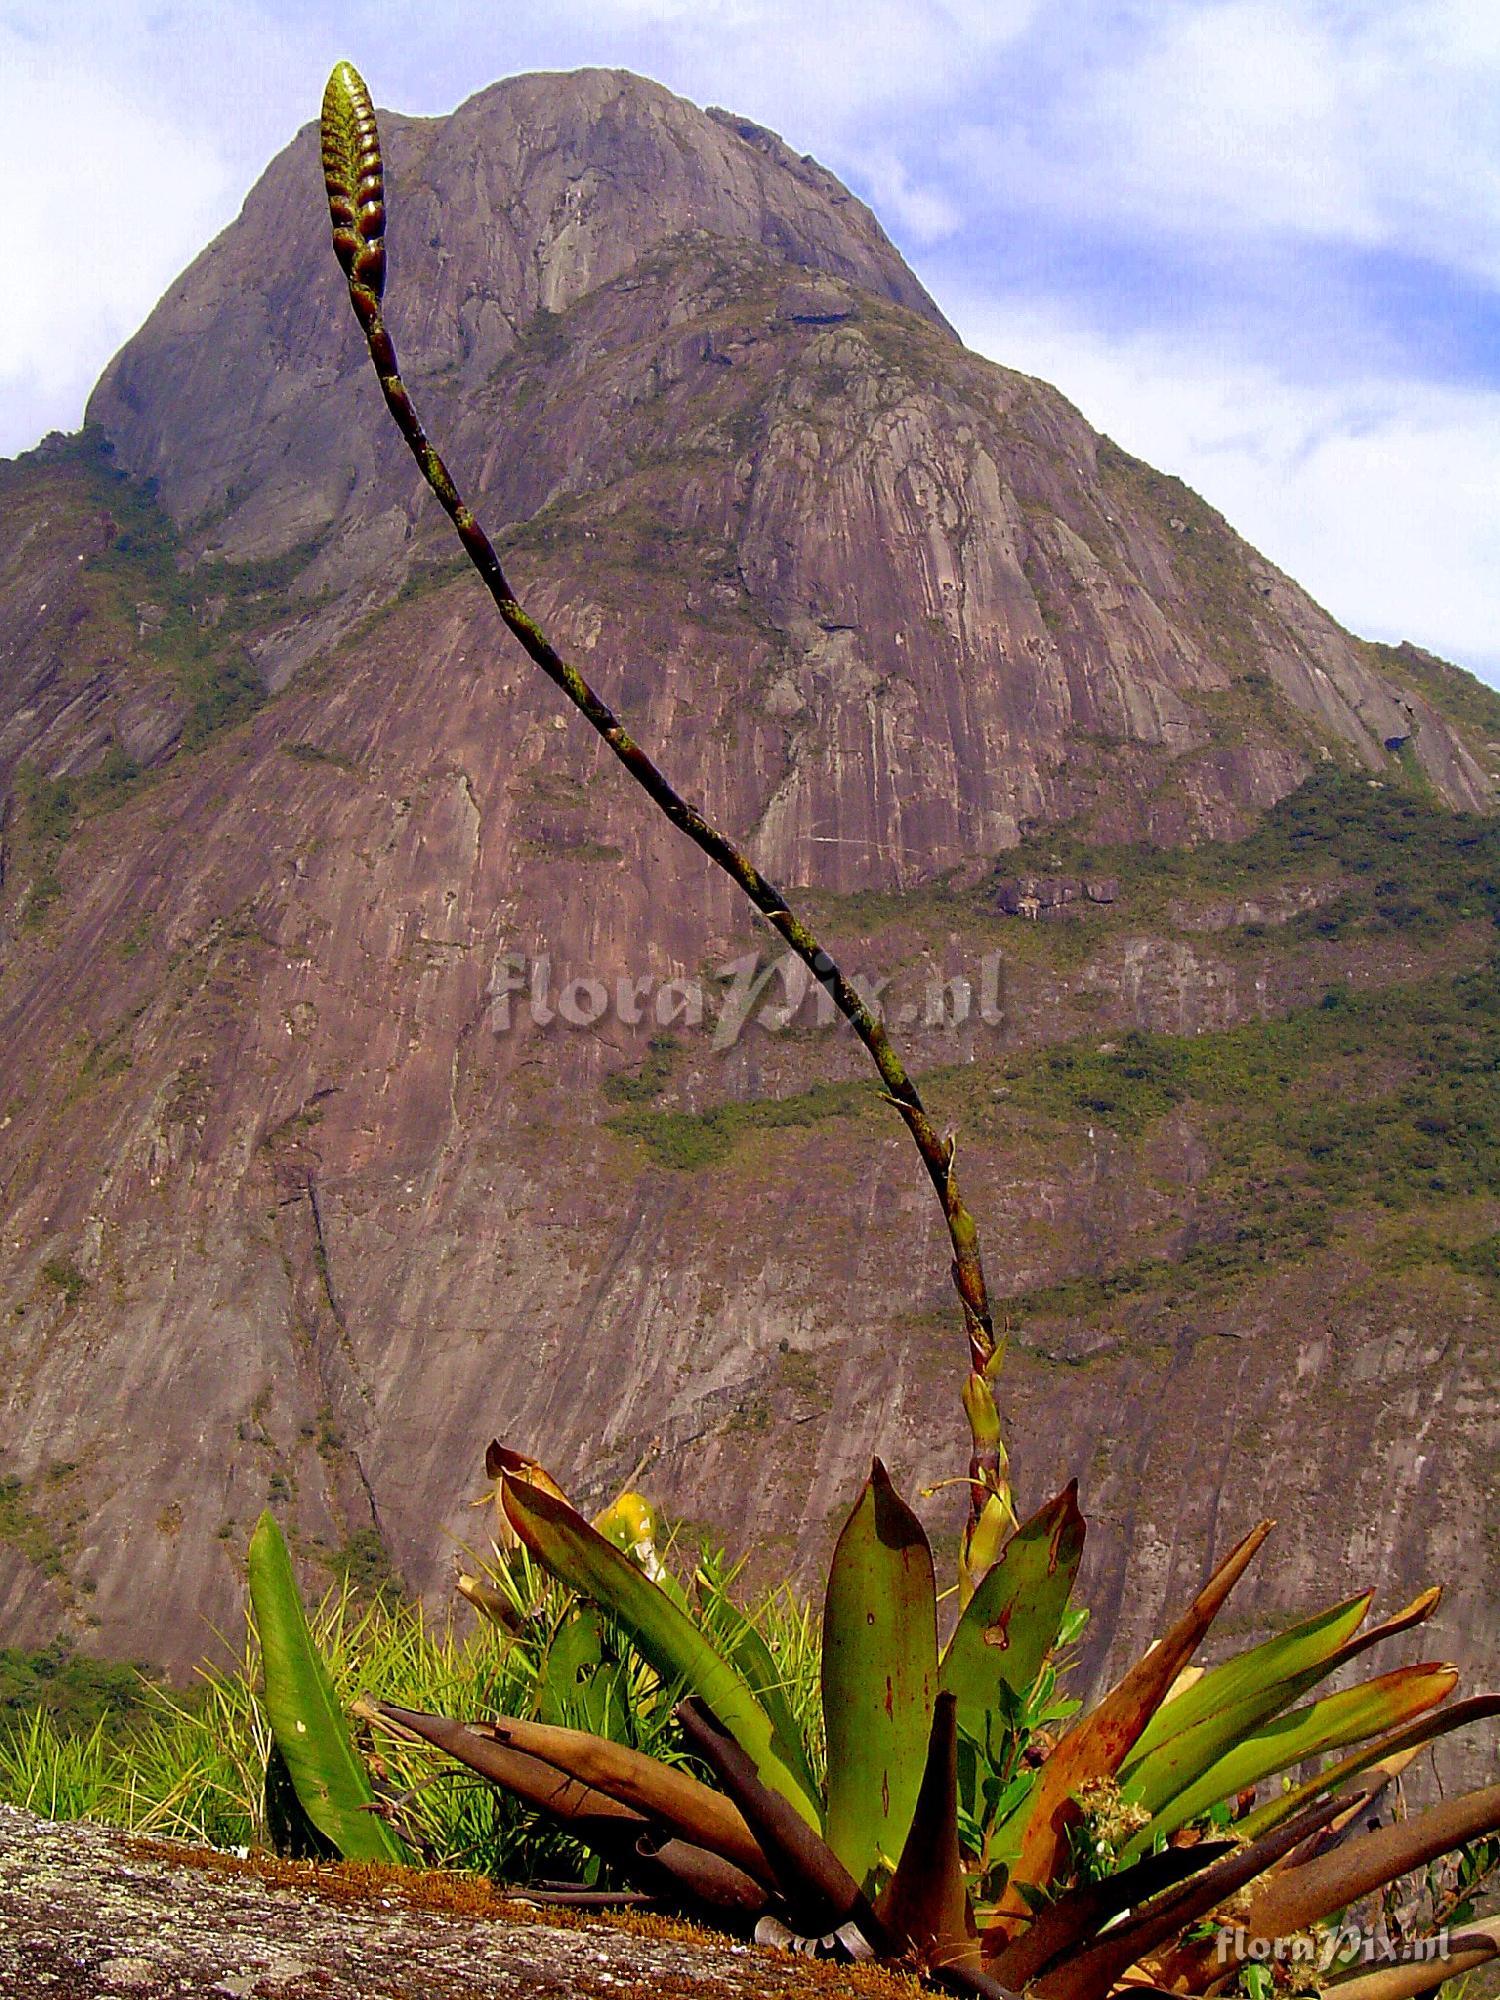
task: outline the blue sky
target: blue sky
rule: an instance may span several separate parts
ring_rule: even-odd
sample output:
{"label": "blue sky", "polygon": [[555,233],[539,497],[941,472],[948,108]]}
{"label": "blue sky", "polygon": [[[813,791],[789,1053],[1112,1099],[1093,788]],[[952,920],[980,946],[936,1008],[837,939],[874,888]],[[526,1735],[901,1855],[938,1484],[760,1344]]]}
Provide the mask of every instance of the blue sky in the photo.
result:
{"label": "blue sky", "polygon": [[439,114],[497,77],[525,69],[621,64],[770,124],[865,196],[971,346],[1052,380],[1120,443],[1188,481],[1357,632],[1419,641],[1500,682],[1500,6],[1493,0],[803,0],[428,1],[335,11],[322,5],[37,4],[0,5],[0,246],[10,278],[0,330],[0,452],[24,450],[48,429],[76,427],[89,385],[180,267],[232,216],[258,171],[316,109],[330,62],[352,56],[384,105]]}

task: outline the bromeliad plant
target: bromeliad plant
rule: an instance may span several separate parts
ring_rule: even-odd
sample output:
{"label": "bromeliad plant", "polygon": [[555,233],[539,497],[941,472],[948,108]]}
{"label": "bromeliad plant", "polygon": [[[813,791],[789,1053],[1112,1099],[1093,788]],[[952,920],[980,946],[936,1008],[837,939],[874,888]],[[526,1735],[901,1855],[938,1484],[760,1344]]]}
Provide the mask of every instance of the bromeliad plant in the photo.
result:
{"label": "bromeliad plant", "polygon": [[[496,1444],[487,1459],[503,1526],[499,1585],[469,1578],[464,1594],[506,1628],[525,1616],[508,1565],[529,1560],[579,1596],[556,1663],[585,1707],[585,1728],[535,1716],[462,1721],[376,1702],[365,1711],[391,1731],[427,1742],[532,1807],[653,1897],[781,1938],[830,1939],[967,1991],[1095,2000],[1123,1988],[1203,1994],[1230,1983],[1210,1936],[1213,1919],[1235,1921],[1252,1941],[1297,1938],[1409,1873],[1500,1828],[1500,1785],[1373,1828],[1374,1805],[1418,1750],[1447,1731],[1500,1713],[1500,1695],[1449,1701],[1458,1675],[1444,1664],[1410,1665],[1331,1694],[1312,1692],[1373,1644],[1422,1623],[1438,1601],[1435,1590],[1367,1631],[1368,1592],[1205,1671],[1192,1664],[1216,1616],[1271,1529],[1263,1522],[1226,1557],[1173,1626],[1087,1716],[1057,1698],[1057,1674],[1080,1617],[1069,1605],[1085,1534],[1073,1486],[1017,1526],[993,1389],[1000,1360],[974,1225],[954,1181],[954,1140],[939,1135],[878,1019],[757,867],[677,793],[608,707],[520,606],[496,554],[417,420],[383,316],[385,193],[376,117],[359,74],[339,64],[325,93],[322,151],[336,250],[387,406],[510,630],[672,822],[728,873],[831,994],[875,1061],[886,1095],[910,1130],[945,1214],[968,1346],[969,1494],[954,1631],[940,1646],[933,1558],[925,1533],[877,1460],[835,1547],[822,1620],[822,1745],[793,1710],[779,1661],[715,1576],[692,1599],[659,1562],[649,1521],[632,1495],[592,1527],[534,1460]],[[300,1614],[268,1540],[251,1564],[274,1579],[265,1600],[292,1635],[267,1648],[267,1674],[293,1672],[302,1692],[273,1722],[297,1792],[324,1833],[377,1818],[294,1628]],[[676,1702],[683,1743],[713,1780],[627,1743],[605,1679],[607,1635],[621,1635]],[[1404,2000],[1437,1982],[1427,1960],[1345,1980],[1347,2000]],[[1500,1929],[1479,1928],[1454,1944],[1444,1975],[1500,1954]],[[331,1765],[309,1770],[282,1735],[313,1717]],[[1256,1787],[1316,1760],[1318,1768],[1257,1800]]]}
{"label": "bromeliad plant", "polygon": [[[1370,1648],[1425,1622],[1439,1601],[1436,1589],[1366,1630],[1372,1592],[1351,1598],[1204,1672],[1191,1665],[1214,1620],[1272,1528],[1263,1521],[1225,1558],[1171,1628],[1087,1716],[1055,1698],[1058,1657],[1078,1628],[1070,1602],[1086,1533],[1072,1485],[1016,1530],[940,1645],[933,1560],[925,1533],[877,1459],[832,1556],[822,1627],[823,1760],[787,1708],[783,1671],[750,1622],[719,1590],[693,1603],[668,1574],[656,1580],[575,1510],[535,1462],[493,1444],[487,1462],[507,1531],[538,1565],[604,1611],[667,1685],[685,1690],[676,1710],[687,1742],[718,1787],[595,1733],[506,1716],[469,1723],[378,1702],[371,1716],[444,1752],[574,1834],[647,1895],[787,1943],[819,1941],[906,1966],[959,1991],[1031,1992],[1046,2000],[1098,2000],[1124,1986],[1203,1994],[1226,1978],[1211,1919],[1233,1922],[1252,1944],[1301,1938],[1405,1875],[1500,1828],[1500,1784],[1371,1831],[1376,1803],[1426,1743],[1500,1712],[1500,1694],[1450,1701],[1458,1673],[1437,1662],[1403,1666],[1330,1694],[1313,1692]],[[1358,1983],[1357,2000],[1399,2000],[1434,1983],[1431,1962],[1414,1959]],[[1500,1927],[1479,1926],[1450,1944],[1444,1974],[1500,1953]],[[1252,1804],[1256,1788],[1315,1760],[1320,1768]]]}

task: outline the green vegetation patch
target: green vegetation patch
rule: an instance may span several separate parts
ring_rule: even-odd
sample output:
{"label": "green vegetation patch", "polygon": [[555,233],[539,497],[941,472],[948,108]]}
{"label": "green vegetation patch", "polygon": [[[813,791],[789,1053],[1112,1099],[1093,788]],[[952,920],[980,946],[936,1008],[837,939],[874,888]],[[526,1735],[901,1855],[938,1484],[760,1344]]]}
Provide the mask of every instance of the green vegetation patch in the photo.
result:
{"label": "green vegetation patch", "polygon": [[[112,446],[99,428],[88,427],[76,437],[50,443],[0,471],[0,492],[43,493],[60,509],[107,520],[114,530],[108,546],[88,559],[79,572],[84,620],[70,646],[85,668],[91,644],[99,660],[117,660],[125,649],[159,672],[186,709],[178,750],[193,752],[255,713],[269,698],[246,642],[325,600],[303,595],[290,607],[287,596],[323,544],[318,536],[274,557],[241,563],[213,559],[193,563],[151,480],[137,480],[112,464]],[[35,929],[63,891],[58,859],[81,817],[130,797],[151,776],[116,742],[90,772],[51,777],[23,764],[16,773],[16,793],[32,882],[24,922]]]}
{"label": "green vegetation patch", "polygon": [[34,1506],[26,1483],[14,1476],[0,1478],[0,1544],[8,1545],[48,1577],[61,1581],[68,1575],[64,1552],[48,1521]]}
{"label": "green vegetation patch", "polygon": [[613,1103],[629,1105],[649,1104],[660,1095],[671,1075],[677,1045],[670,1036],[658,1035],[651,1038],[647,1055],[635,1069],[613,1072],[604,1079],[603,1090],[605,1097]]}
{"label": "green vegetation patch", "polygon": [[1415,789],[1371,781],[1321,764],[1303,784],[1268,810],[1255,830],[1237,841],[1206,841],[1194,847],[1091,843],[1065,831],[1036,836],[996,861],[996,875],[1117,877],[1121,917],[1134,923],[1163,914],[1174,899],[1264,898],[1278,887],[1342,877],[1347,885],[1337,899],[1276,925],[1245,927],[1252,940],[1272,936],[1289,942],[1362,933],[1399,932],[1427,939],[1460,921],[1483,917],[1500,923],[1500,820],[1450,811]]}
{"label": "green vegetation patch", "polygon": [[539,309],[519,334],[518,345],[527,358],[545,366],[554,365],[566,356],[571,341],[564,315],[544,307]]}
{"label": "green vegetation patch", "polygon": [[[266,700],[264,687],[243,644],[244,633],[283,614],[282,595],[316,549],[311,543],[264,562],[244,564],[213,562],[187,568],[179,532],[157,497],[156,482],[136,480],[111,466],[109,442],[98,433],[86,430],[77,442],[77,456],[117,526],[111,546],[88,562],[89,573],[114,585],[115,610],[122,622],[140,621],[141,641],[153,661],[168,672],[188,705],[182,741],[189,750],[252,714]],[[216,616],[206,623],[205,608],[213,602]]]}
{"label": "green vegetation patch", "polygon": [[87,1280],[72,1258],[54,1257],[44,1261],[41,1268],[41,1276],[46,1283],[61,1295],[65,1303],[71,1305],[77,1303],[87,1288]]}
{"label": "green vegetation patch", "polygon": [[47,779],[32,763],[22,762],[16,769],[16,789],[22,834],[27,848],[33,877],[24,915],[24,928],[36,929],[64,889],[56,864],[82,813],[121,800],[141,775],[141,768],[117,745],[112,745],[99,765],[84,775]]}
{"label": "green vegetation patch", "polygon": [[[1199,1037],[1128,1035],[1115,1047],[1066,1046],[1006,1065],[1012,1103],[1070,1122],[1094,1117],[1125,1136],[1137,1135],[1173,1105],[1192,1105],[1219,1158],[1205,1190],[1215,1213],[1202,1239],[1175,1260],[1152,1256],[1107,1274],[1087,1274],[1007,1301],[1015,1314],[1088,1315],[1151,1295],[1181,1296],[1242,1281],[1274,1261],[1302,1258],[1329,1240],[1341,1214],[1378,1209],[1395,1214],[1500,1192],[1500,970],[1492,963],[1460,975],[1365,994],[1335,988],[1317,1005],[1284,1018]],[[1492,1237],[1468,1244],[1434,1242],[1431,1256],[1481,1280],[1494,1275],[1499,1253]]]}
{"label": "green vegetation patch", "polygon": [[636,1108],[607,1120],[610,1128],[641,1141],[657,1164],[679,1170],[696,1170],[716,1164],[730,1156],[741,1136],[760,1130],[812,1126],[825,1120],[861,1116],[875,1100],[868,1086],[861,1084],[817,1084],[808,1090],[785,1098],[726,1102],[701,1112]]}
{"label": "green vegetation patch", "polygon": [[1440,1253],[1453,1268],[1464,1275],[1480,1278],[1492,1287],[1500,1289],[1500,1233],[1494,1233],[1468,1244],[1445,1243],[1438,1246]]}
{"label": "green vegetation patch", "polygon": [[1003,1069],[1012,1101],[1066,1118],[1097,1120],[1123,1136],[1133,1136],[1167,1112],[1187,1094],[1185,1052],[1166,1038],[1130,1033],[1120,1043],[1095,1046],[1077,1043],[1046,1050],[1038,1056],[1008,1062]]}
{"label": "green vegetation patch", "polygon": [[393,1563],[383,1538],[378,1529],[371,1527],[353,1531],[338,1549],[319,1553],[319,1559],[340,1591],[356,1603],[366,1605],[375,1601],[395,1603],[405,1596],[405,1586]]}
{"label": "green vegetation patch", "polygon": [[62,1730],[83,1734],[102,1722],[109,1729],[142,1711],[150,1699],[151,1670],[143,1664],[101,1660],[77,1653],[61,1638],[39,1651],[0,1647],[0,1730],[14,1727],[32,1714],[45,1714]]}
{"label": "green vegetation patch", "polygon": [[474,573],[467,555],[461,553],[456,556],[440,555],[415,563],[395,594],[394,604],[404,606],[420,601],[462,577],[472,577]]}

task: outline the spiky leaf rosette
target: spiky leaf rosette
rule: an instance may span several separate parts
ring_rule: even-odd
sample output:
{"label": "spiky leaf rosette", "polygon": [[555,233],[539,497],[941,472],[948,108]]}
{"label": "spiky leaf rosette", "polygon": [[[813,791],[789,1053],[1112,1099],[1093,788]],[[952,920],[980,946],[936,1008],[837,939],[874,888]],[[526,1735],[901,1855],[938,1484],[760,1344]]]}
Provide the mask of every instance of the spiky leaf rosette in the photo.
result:
{"label": "spiky leaf rosette", "polygon": [[[528,1717],[469,1724],[379,1705],[370,1717],[417,1735],[567,1829],[653,1902],[807,1949],[817,1940],[992,2000],[1149,2000],[1152,1994],[1207,2000],[1223,1985],[1225,1927],[1274,1941],[1316,1930],[1328,1950],[1338,1912],[1500,1829],[1500,1785],[1383,1827],[1373,1809],[1418,1747],[1500,1712],[1500,1694],[1444,1705],[1456,1674],[1440,1664],[1399,1668],[1299,1708],[1301,1697],[1366,1651],[1427,1622],[1440,1598],[1435,1589],[1362,1631],[1371,1592],[1349,1598],[1186,1679],[1186,1671],[1272,1527],[1264,1521],[1226,1555],[1176,1620],[1096,1707],[1055,1742],[1025,1719],[1061,1644],[1085,1530],[1071,1486],[1024,1524],[964,1612],[939,1661],[930,1544],[877,1461],[840,1535],[823,1618],[827,1788],[788,1780],[815,1760],[794,1754],[794,1705],[762,1706],[777,1665],[766,1647],[718,1649],[726,1612],[669,1592],[579,1516],[533,1458],[495,1443],[486,1458],[512,1526],[541,1568],[579,1593],[664,1677],[695,1691],[675,1708],[686,1742],[721,1789],[593,1731]],[[1332,1751],[1335,1762],[1244,1816],[1253,1782]],[[1389,1985],[1324,1987],[1325,2000],[1415,2000],[1425,1957]],[[1455,1942],[1459,1968],[1500,1956],[1500,1930],[1482,1927]],[[1191,1787],[1200,1809],[1182,1826],[1180,1794]],[[1435,1898],[1423,1930],[1446,1921]],[[1014,1777],[1016,1754],[1040,1769]],[[568,1676],[570,1652],[548,1658]]]}

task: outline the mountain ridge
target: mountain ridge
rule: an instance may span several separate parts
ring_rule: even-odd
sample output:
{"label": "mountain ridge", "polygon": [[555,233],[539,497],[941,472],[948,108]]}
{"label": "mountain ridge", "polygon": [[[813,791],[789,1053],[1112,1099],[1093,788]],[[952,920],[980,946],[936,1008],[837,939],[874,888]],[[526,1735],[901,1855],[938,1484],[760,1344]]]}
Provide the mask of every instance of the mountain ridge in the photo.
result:
{"label": "mountain ridge", "polygon": [[[1490,707],[1470,682],[1347,636],[1192,493],[1098,438],[1058,392],[967,353],[855,203],[665,92],[608,100],[683,121],[679,208],[619,187],[673,142],[623,113],[599,136],[597,72],[496,137],[518,177],[506,209],[469,126],[552,88],[525,78],[469,100],[468,122],[391,120],[394,331],[423,415],[499,540],[523,594],[681,783],[812,904],[840,951],[919,996],[906,1036],[966,1151],[966,1189],[1018,1327],[1005,1410],[1025,1491],[1079,1470],[1095,1489],[1098,1656],[1137,1644],[1221,1538],[1292,1489],[1319,1493],[1255,1614],[1343,1588],[1351,1544],[1397,1590],[1476,1552],[1462,1492],[1493,1492],[1494,1132],[1469,1135],[1456,1078],[1479,1105],[1488,1043]],[[787,1566],[813,1564],[864,1457],[878,1447],[920,1482],[954,1471],[959,1361],[936,1219],[900,1136],[867,1112],[857,1050],[810,1027],[744,1034],[728,1051],[656,1018],[495,1028],[495,968],[517,951],[564,978],[690,980],[766,947],[765,937],[506,652],[388,426],[340,291],[305,133],[103,377],[87,436],[1,473],[0,785],[4,785],[0,1319],[0,1616],[25,1638],[67,1628],[132,1652],[146,1601],[177,1666],[235,1614],[237,1540],[269,1497],[313,1567],[375,1530],[414,1585],[432,1594],[484,1439],[499,1428],[591,1497],[641,1462],[676,1513],[736,1529]],[[1002,1019],[951,1030],[922,1018],[925,983],[980,974],[1003,964]],[[1449,1631],[1494,1636],[1496,1603],[1481,1566],[1455,1588]],[[1342,1411],[1377,1440],[1343,1485]],[[1289,1093],[1327,1119],[1334,1147],[1278,1108]],[[732,213],[739,235],[662,224]],[[1381,1149],[1433,1155],[1415,1183]],[[695,192],[724,156],[730,191]]]}

